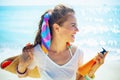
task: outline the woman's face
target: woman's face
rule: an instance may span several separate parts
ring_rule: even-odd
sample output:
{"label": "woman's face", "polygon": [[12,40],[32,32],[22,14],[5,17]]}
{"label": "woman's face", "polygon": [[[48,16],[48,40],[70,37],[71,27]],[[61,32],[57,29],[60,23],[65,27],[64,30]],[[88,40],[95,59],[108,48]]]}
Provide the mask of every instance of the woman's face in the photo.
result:
{"label": "woman's face", "polygon": [[67,21],[66,21],[62,24],[63,25],[59,27],[61,28],[60,31],[61,38],[65,40],[66,41],[70,42],[74,42],[75,38],[76,31],[77,33],[79,31],[77,27],[77,24],[76,19],[73,13],[69,13],[68,15],[69,15],[67,19]]}

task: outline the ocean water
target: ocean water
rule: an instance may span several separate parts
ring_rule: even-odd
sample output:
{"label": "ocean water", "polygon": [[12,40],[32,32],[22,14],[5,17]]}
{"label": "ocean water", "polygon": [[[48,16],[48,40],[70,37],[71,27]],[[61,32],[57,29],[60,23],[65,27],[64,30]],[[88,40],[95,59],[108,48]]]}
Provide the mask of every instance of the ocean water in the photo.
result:
{"label": "ocean water", "polygon": [[[112,62],[110,61],[116,62],[120,62],[120,14],[120,6],[97,6],[95,7],[91,6],[87,7],[83,6],[73,6],[74,10],[75,9],[77,21],[78,23],[79,32],[77,33],[76,38],[75,44],[79,45],[84,51],[87,56],[85,58],[86,60],[92,57],[97,54],[97,52],[101,51],[102,49],[100,48],[104,47],[107,51],[108,49],[109,53],[107,57],[106,62]],[[42,14],[48,9],[54,6],[0,6],[0,62],[8,57],[20,54],[22,50],[22,49],[28,42],[33,43],[34,41],[34,40],[38,26],[41,14]],[[15,77],[11,78],[12,74],[9,75],[10,78],[7,78],[7,80],[15,79]],[[4,76],[5,75],[9,73],[7,73],[0,74]]]}

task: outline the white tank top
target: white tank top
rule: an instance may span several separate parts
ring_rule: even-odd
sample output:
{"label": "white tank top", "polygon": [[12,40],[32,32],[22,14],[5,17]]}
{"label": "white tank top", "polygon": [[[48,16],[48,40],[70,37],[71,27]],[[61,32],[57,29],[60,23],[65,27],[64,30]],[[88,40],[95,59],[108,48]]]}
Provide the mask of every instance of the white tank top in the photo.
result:
{"label": "white tank top", "polygon": [[39,68],[40,73],[41,77],[40,79],[43,80],[75,80],[76,78],[76,72],[78,68],[78,66],[82,64],[83,62],[83,55],[82,51],[78,48],[76,50],[73,56],[72,57],[66,64],[62,65],[62,66],[57,64],[48,57],[47,54],[44,53],[41,48],[40,45],[37,45],[34,49],[34,54],[33,52],[34,56],[34,59],[30,66],[28,67],[32,69],[36,66],[40,67]]}

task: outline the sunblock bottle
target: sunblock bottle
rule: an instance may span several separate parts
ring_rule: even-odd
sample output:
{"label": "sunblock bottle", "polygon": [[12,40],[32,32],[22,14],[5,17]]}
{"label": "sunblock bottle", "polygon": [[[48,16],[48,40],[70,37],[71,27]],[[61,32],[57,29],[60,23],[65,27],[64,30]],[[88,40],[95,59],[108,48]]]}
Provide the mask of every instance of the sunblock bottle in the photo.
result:
{"label": "sunblock bottle", "polygon": [[[83,76],[86,76],[84,75],[88,74],[92,67],[96,62],[94,59],[95,58],[92,59],[78,68],[78,72]],[[104,50],[99,53],[103,54],[107,51],[103,48],[102,49]]]}

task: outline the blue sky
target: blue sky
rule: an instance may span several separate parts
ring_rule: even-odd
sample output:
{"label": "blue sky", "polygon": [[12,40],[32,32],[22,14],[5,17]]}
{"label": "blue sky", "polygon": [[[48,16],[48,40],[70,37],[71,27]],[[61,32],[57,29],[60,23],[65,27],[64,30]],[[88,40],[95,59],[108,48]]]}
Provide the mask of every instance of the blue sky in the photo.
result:
{"label": "blue sky", "polygon": [[92,6],[90,5],[94,6],[98,5],[96,6],[101,5],[120,5],[120,0],[0,0],[0,6],[10,5],[14,6],[12,5],[22,5],[20,6],[25,5],[55,5],[59,3],[62,3],[72,5],[85,5],[90,6],[88,5]]}

